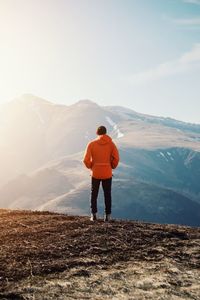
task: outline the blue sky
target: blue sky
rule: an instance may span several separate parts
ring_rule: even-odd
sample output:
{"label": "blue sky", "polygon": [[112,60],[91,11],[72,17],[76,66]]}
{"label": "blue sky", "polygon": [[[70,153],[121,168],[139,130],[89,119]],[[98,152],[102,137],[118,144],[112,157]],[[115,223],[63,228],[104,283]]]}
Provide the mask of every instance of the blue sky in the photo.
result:
{"label": "blue sky", "polygon": [[26,93],[31,93],[57,103],[62,103],[69,105],[81,99],[90,99],[102,105],[122,105],[143,113],[171,117],[186,121],[200,123],[200,0],[41,0],[0,0],[0,104]]}

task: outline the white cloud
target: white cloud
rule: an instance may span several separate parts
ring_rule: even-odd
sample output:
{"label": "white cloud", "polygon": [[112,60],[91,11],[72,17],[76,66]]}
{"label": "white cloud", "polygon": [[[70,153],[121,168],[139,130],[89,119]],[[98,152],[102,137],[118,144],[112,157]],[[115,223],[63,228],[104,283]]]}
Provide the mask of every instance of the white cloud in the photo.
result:
{"label": "white cloud", "polygon": [[200,67],[200,43],[194,45],[191,51],[185,53],[178,58],[178,59],[166,62],[159,65],[154,68],[137,73],[134,74],[128,78],[128,81],[133,85],[138,85],[157,80],[170,76],[174,74],[186,72],[193,69],[198,68]]}
{"label": "white cloud", "polygon": [[200,62],[200,43],[198,43],[194,45],[191,51],[187,52],[180,57],[179,62],[183,64],[187,64],[196,63]]}
{"label": "white cloud", "polygon": [[180,25],[191,26],[197,25],[200,25],[200,17],[196,18],[187,18],[175,19],[174,18],[173,23]]}
{"label": "white cloud", "polygon": [[193,4],[200,5],[200,0],[183,0],[184,3]]}

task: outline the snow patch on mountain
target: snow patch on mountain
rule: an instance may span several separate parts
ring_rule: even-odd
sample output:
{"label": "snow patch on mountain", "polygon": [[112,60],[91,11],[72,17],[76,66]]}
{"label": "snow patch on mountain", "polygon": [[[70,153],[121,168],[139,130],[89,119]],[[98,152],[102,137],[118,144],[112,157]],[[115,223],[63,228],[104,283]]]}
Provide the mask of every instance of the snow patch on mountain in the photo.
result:
{"label": "snow patch on mountain", "polygon": [[117,136],[117,138],[120,138],[124,136],[124,135],[119,129],[117,125],[110,117],[106,116],[106,119],[109,124],[113,127],[113,129],[115,132]]}
{"label": "snow patch on mountain", "polygon": [[167,154],[171,160],[174,160],[174,158],[173,158],[171,153],[167,151]]}
{"label": "snow patch on mountain", "polygon": [[162,157],[168,162],[168,159],[163,152],[159,151],[161,152],[159,152]]}
{"label": "snow patch on mountain", "polygon": [[158,155],[157,153],[158,158],[159,157],[163,157],[168,163],[170,159],[171,160],[174,161],[174,159],[171,152],[167,151],[166,153],[163,153],[161,150]]}
{"label": "snow patch on mountain", "polygon": [[165,156],[163,152],[159,152],[161,156],[165,158]]}

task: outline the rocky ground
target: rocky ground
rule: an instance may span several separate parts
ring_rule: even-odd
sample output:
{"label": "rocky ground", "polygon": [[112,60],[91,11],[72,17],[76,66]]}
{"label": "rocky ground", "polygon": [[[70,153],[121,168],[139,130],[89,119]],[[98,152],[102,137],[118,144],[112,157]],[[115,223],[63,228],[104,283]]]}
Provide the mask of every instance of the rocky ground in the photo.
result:
{"label": "rocky ground", "polygon": [[167,225],[117,220],[105,224],[102,220],[92,223],[87,217],[71,216],[46,212],[14,211],[0,210],[0,299],[92,299],[133,299],[137,300],[144,299],[200,299],[200,228],[172,225]]}

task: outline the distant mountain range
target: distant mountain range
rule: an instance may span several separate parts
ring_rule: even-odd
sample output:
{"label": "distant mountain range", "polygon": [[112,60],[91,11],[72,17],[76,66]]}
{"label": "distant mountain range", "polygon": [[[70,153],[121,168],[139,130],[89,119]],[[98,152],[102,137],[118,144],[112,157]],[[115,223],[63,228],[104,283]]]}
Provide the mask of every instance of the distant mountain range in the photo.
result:
{"label": "distant mountain range", "polygon": [[[115,106],[100,106],[89,100],[83,100],[69,106],[55,104],[29,94],[25,94],[21,97],[5,104],[0,107],[0,162],[1,166],[0,175],[0,207],[48,210],[77,214],[89,214],[89,193],[90,178],[89,173],[82,164],[83,152],[88,142],[96,137],[95,133],[97,126],[102,125],[106,126],[110,135],[119,148],[121,160],[119,167],[114,173],[113,182],[113,217],[144,220],[154,222],[184,224],[196,226],[200,226],[200,125],[181,122],[173,119],[145,115],[123,107]],[[99,197],[99,211],[103,213],[103,198],[101,193]]]}

